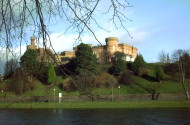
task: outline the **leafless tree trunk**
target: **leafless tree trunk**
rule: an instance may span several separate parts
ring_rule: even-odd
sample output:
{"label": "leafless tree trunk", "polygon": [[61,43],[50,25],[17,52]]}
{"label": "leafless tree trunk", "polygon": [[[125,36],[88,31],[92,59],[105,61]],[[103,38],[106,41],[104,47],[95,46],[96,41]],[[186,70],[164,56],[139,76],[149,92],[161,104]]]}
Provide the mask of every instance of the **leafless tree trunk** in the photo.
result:
{"label": "leafless tree trunk", "polygon": [[[186,97],[188,100],[190,99],[189,88],[190,83],[186,81],[186,74],[185,69],[186,71],[187,65],[185,63],[186,60],[182,58],[184,55],[185,54],[189,53],[188,52],[184,50],[177,50],[173,53],[172,57],[174,58],[172,59],[173,61],[174,62],[178,64],[178,66],[180,74],[180,81],[183,87]],[[190,65],[189,63],[188,65]]]}
{"label": "leafless tree trunk", "polygon": [[[87,0],[89,1],[81,0],[0,0],[0,44],[2,48],[6,48],[9,52],[16,46],[20,46],[28,40],[27,32],[32,30],[32,34],[38,38],[42,38],[43,42],[43,47],[46,49],[48,43],[51,45],[49,26],[55,25],[61,22],[65,24],[63,27],[64,34],[67,33],[77,33],[78,35],[76,42],[82,40],[83,34],[88,32],[93,35],[95,39],[99,42],[94,31],[98,28],[109,32],[109,30],[105,29],[102,26],[100,22],[102,20],[97,20],[95,12],[98,12],[103,1],[97,0]],[[101,13],[104,17],[109,16],[103,21],[108,22],[112,21],[116,28],[122,27],[124,29],[129,33],[125,26],[127,20],[129,20],[126,16],[124,10],[129,7],[132,7],[127,0],[120,1],[116,0],[110,0],[106,2],[106,8]]]}

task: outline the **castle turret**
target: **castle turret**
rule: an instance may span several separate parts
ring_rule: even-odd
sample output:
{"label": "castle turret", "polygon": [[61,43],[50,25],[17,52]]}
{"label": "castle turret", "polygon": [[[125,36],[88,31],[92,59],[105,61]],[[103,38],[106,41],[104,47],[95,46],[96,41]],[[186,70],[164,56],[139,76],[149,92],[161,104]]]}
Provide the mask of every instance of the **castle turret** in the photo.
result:
{"label": "castle turret", "polygon": [[37,46],[35,44],[35,37],[33,35],[31,38],[31,45],[29,45],[28,44],[27,49],[37,49]]}
{"label": "castle turret", "polygon": [[33,35],[31,38],[31,45],[35,46],[35,37]]}
{"label": "castle turret", "polygon": [[118,48],[118,38],[116,37],[110,37],[106,38],[105,42],[106,40],[106,44],[108,52],[110,52],[112,54],[116,52]]}

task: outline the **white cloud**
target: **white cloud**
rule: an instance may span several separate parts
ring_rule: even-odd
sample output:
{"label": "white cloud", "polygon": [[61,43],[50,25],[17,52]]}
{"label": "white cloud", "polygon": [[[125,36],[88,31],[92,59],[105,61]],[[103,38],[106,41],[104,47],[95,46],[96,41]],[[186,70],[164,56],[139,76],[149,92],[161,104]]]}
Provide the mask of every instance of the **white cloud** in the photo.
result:
{"label": "white cloud", "polygon": [[[149,33],[144,31],[140,30],[140,28],[134,27],[135,28],[130,28],[128,29],[133,38],[134,39],[130,39],[130,38],[125,30],[118,30],[114,28],[110,31],[112,32],[107,32],[103,30],[99,30],[95,32],[96,36],[100,42],[103,45],[105,45],[105,38],[110,37],[118,37],[119,39],[119,43],[127,43],[127,44],[135,46],[138,43],[140,43],[144,41],[149,37]],[[76,46],[80,43],[75,43],[75,39],[79,36],[76,34],[70,34],[66,35],[62,33],[51,33],[50,36],[51,42],[53,47],[56,52],[68,51],[72,51],[74,49],[72,48]],[[92,34],[86,34],[82,36],[82,41],[85,43],[91,44],[94,46],[98,45],[100,43],[97,41],[96,41]],[[21,54],[23,54],[24,53],[26,49],[26,45],[22,45],[24,46],[21,46]],[[40,41],[38,45],[40,47],[42,47],[42,39],[38,40]],[[20,51],[20,47],[19,47],[15,49],[18,54]],[[49,44],[48,43],[47,47],[51,48]],[[30,39],[29,37],[28,39]],[[109,28],[109,25],[108,26]]]}
{"label": "white cloud", "polygon": [[131,34],[132,39],[131,39],[126,31],[125,34],[122,35],[118,38],[123,42],[127,42],[129,44],[133,44],[134,45],[144,42],[150,37],[150,33],[146,31],[142,31],[141,29],[137,27],[132,27],[134,28],[130,28],[128,29],[130,36]]}

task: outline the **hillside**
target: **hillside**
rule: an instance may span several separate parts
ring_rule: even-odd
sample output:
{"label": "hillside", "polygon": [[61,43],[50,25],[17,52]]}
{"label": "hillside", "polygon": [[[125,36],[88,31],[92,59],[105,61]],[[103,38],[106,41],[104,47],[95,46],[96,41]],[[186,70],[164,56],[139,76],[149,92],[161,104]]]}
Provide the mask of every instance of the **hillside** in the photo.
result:
{"label": "hillside", "polygon": [[[183,90],[182,86],[174,77],[167,75],[165,75],[165,80],[161,83],[157,82],[155,77],[154,70],[155,66],[160,64],[156,64],[152,63],[154,64],[147,64],[146,68],[147,68],[148,75],[144,77],[140,77],[133,74],[131,75],[132,83],[129,85],[125,85],[121,84],[121,83],[114,87],[113,91],[114,95],[117,95],[118,93],[118,86],[120,86],[120,94],[132,94],[149,93],[149,91],[155,91],[159,93],[179,93],[183,92]],[[64,97],[65,96],[71,95],[71,96],[75,95],[79,95],[79,92],[77,91],[72,92],[68,93],[62,90],[62,83],[64,84],[68,79],[69,78],[64,79],[61,76],[57,77],[57,84],[53,86],[51,86],[43,85],[40,81],[36,81],[35,85],[35,89],[31,91],[25,93],[20,96],[53,96],[54,94],[54,88],[55,90],[55,95],[58,95],[58,93],[62,93]],[[17,96],[15,93],[4,90],[5,86],[9,80],[6,80],[0,83],[0,87],[1,91],[3,90],[3,92],[0,93],[0,96],[8,96],[13,97]],[[97,88],[93,90],[93,94],[100,95],[111,95],[111,89],[105,88]],[[132,72],[130,71],[128,70],[128,72]]]}

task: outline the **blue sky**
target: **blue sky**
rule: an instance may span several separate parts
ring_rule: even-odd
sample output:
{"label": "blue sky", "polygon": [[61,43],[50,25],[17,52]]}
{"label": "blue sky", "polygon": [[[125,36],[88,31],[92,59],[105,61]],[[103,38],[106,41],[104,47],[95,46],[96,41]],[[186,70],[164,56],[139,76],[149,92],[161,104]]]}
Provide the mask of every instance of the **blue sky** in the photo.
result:
{"label": "blue sky", "polygon": [[[118,30],[113,27],[113,24],[106,22],[101,22],[103,17],[98,17],[97,15],[97,20],[100,21],[103,27],[112,31],[108,33],[102,30],[98,29],[95,32],[98,38],[103,45],[105,44],[105,38],[113,36],[114,37],[118,37],[120,43],[124,43],[135,46],[139,49],[139,53],[141,53],[147,62],[154,62],[158,61],[158,54],[163,50],[171,55],[174,50],[179,49],[190,49],[190,1],[188,0],[140,0],[142,1],[136,0],[131,0],[130,3],[134,6],[130,8],[127,8],[125,13],[128,18],[134,21],[128,21],[125,25],[134,39],[130,39],[130,38],[125,30],[121,29]],[[70,33],[62,36],[58,36],[63,33],[64,24],[60,24],[52,27],[50,29],[52,32],[51,36],[54,48],[57,52],[66,51],[71,51],[74,45],[76,45],[73,38],[77,36],[75,33]],[[91,35],[87,34],[83,36],[84,43],[91,43],[95,45],[99,44]],[[102,2],[102,5],[97,9],[102,10],[106,9],[106,4]],[[98,15],[98,12],[95,14]]]}
{"label": "blue sky", "polygon": [[[129,37],[127,32],[123,29],[118,29],[114,28],[113,23],[107,22],[106,17],[108,16],[100,16],[100,14],[108,9],[108,4],[106,0],[102,0],[100,5],[98,6],[98,10],[95,14],[97,21],[106,29],[112,32],[106,32],[93,26],[96,35],[102,45],[104,45],[106,37],[119,37],[119,43],[125,43],[134,46],[138,48],[138,52],[142,54],[146,62],[158,62],[158,54],[163,50],[171,55],[174,50],[179,49],[190,49],[190,0],[131,0],[128,2],[134,6],[129,8],[122,12],[129,18],[133,21],[126,21],[125,25],[133,39]],[[57,52],[68,51],[72,51],[73,47],[77,45],[74,39],[78,35],[74,32],[68,32],[67,34],[63,34],[64,30],[67,25],[66,23],[59,23],[56,25],[54,24],[50,25],[49,29],[51,32],[50,36],[54,48]],[[93,38],[92,34],[86,33],[83,37],[83,43],[90,43],[94,45],[100,44]],[[26,44],[23,44],[22,49],[22,54],[26,49]],[[28,45],[30,42],[30,34],[28,34]],[[20,48],[17,49],[20,50]]]}
{"label": "blue sky", "polygon": [[[118,29],[118,30],[114,28],[112,23],[105,21],[106,16],[98,16],[104,11],[108,8],[107,5],[108,4],[106,0],[102,0],[97,12],[95,14],[97,21],[106,29],[110,30],[112,32],[106,32],[96,27],[92,27],[95,29],[95,33],[99,40],[104,46],[105,42],[105,37],[119,37],[119,43],[125,43],[134,46],[138,48],[138,52],[142,54],[146,62],[158,62],[158,54],[163,50],[171,55],[174,50],[179,49],[190,49],[190,0],[132,0],[128,1],[133,5],[133,7],[127,8],[124,12],[125,15],[133,21],[127,21],[125,25],[128,30],[133,38],[131,40],[126,31],[122,29]],[[67,51],[72,51],[73,47],[77,45],[75,42],[74,38],[76,38],[77,34],[73,32],[68,32],[67,34],[63,34],[65,28],[64,27],[68,24],[64,23],[59,23],[56,25],[54,24],[50,25],[50,29],[51,33],[50,35],[54,49],[58,52]],[[83,43],[90,43],[94,45],[100,44],[94,39],[92,35],[87,33],[83,37]],[[22,45],[21,49],[23,54],[26,49],[26,44],[30,44],[30,38],[31,34],[27,32],[28,36],[28,42]],[[16,49],[20,52],[20,47]],[[1,72],[4,69],[0,69]]]}

